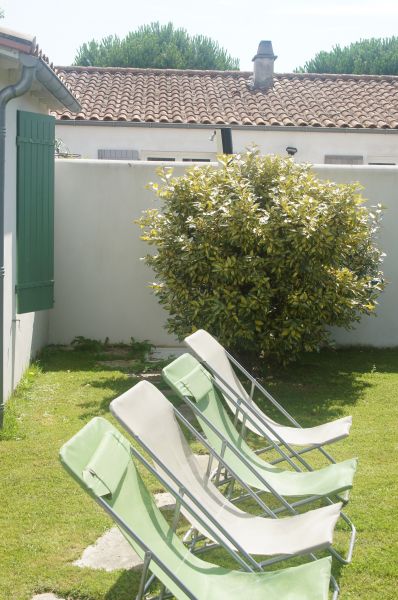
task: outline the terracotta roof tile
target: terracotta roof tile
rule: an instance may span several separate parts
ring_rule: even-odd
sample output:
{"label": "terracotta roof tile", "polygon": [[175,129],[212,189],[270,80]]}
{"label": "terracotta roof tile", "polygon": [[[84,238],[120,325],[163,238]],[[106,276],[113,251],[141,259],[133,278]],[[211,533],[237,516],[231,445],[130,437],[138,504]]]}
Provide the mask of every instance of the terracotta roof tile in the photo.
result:
{"label": "terracotta roof tile", "polygon": [[398,129],[398,77],[390,76],[298,74],[275,74],[272,88],[264,91],[250,89],[252,73],[235,71],[207,71],[81,67],[57,67],[56,72],[74,93],[78,93],[83,109],[76,115],[66,110],[55,114],[59,119],[128,121],[133,122],[206,124],[255,126],[374,128]]}

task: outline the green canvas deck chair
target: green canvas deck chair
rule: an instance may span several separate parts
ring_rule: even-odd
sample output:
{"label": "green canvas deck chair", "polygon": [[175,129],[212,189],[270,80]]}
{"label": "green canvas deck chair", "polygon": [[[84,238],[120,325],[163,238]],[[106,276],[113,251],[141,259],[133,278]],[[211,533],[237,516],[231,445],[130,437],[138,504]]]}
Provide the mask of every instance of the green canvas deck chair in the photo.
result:
{"label": "green canvas deck chair", "polygon": [[[221,401],[211,375],[192,355],[184,354],[165,367],[162,372],[163,378],[171,387],[192,409],[209,443],[217,455],[228,466],[228,471],[237,473],[240,479],[253,489],[272,494],[280,503],[280,507],[274,510],[276,514],[282,511],[287,511],[291,514],[297,514],[297,507],[310,503],[321,498],[329,505],[336,499],[342,501],[341,494],[351,489],[358,460],[352,459],[336,464],[331,464],[319,470],[302,472],[293,462],[296,471],[291,471],[268,463],[258,456],[247,444],[230,419]],[[356,530],[353,524],[342,511],[341,516],[350,529],[350,542],[346,558],[340,557],[343,562],[350,562],[355,541]],[[294,498],[293,502],[287,499]]]}
{"label": "green canvas deck chair", "polygon": [[[348,436],[352,422],[352,416],[345,417],[317,426],[303,429],[299,424],[255,378],[234,359],[217,340],[204,330],[199,330],[184,339],[186,345],[206,368],[211,371],[228,406],[236,416],[243,423],[243,427],[266,439],[271,442],[270,449],[276,444],[285,446],[290,453],[290,457],[301,458],[300,463],[311,471],[311,465],[301,457],[305,453],[315,449],[320,451],[330,462],[335,463],[334,459],[323,447]],[[269,402],[290,422],[291,426],[282,425],[269,417],[257,406],[253,400],[254,393],[260,394],[262,401]],[[248,393],[235,372],[234,367],[250,386],[250,393]],[[286,459],[282,457],[272,462],[276,465]],[[301,446],[300,450],[293,450],[292,446]],[[248,413],[252,419],[247,418]]]}
{"label": "green canvas deck chair", "polygon": [[[202,522],[217,530],[225,545],[231,545],[225,533],[248,555],[274,556],[274,558],[257,563],[259,567],[271,564],[299,554],[311,554],[319,550],[330,549],[333,539],[334,528],[339,516],[342,504],[335,504],[295,516],[278,519],[260,500],[259,504],[269,518],[254,516],[242,511],[226,499],[212,482],[208,471],[204,470],[201,464],[191,450],[177,421],[173,406],[167,398],[151,383],[142,381],[112,401],[110,405],[111,412],[120,423],[141,446],[154,462],[155,470],[140,453],[135,454],[155,476],[161,475],[163,485],[180,500],[181,496],[180,490],[189,490],[192,500],[187,498],[188,504],[201,514]],[[196,543],[206,538],[214,542],[210,533],[182,506],[181,511],[194,528],[184,539],[192,539],[191,551],[195,548]],[[203,547],[208,550],[214,543]],[[202,537],[196,536],[199,531]]]}
{"label": "green canvas deck chair", "polygon": [[72,476],[115,521],[128,541],[144,562],[142,577],[135,600],[142,600],[153,578],[147,578],[149,568],[164,586],[159,597],[173,596],[180,600],[240,600],[243,595],[253,600],[327,600],[331,565],[331,558],[326,558],[297,567],[293,567],[276,572],[250,572],[250,566],[246,566],[247,572],[229,570],[204,561],[189,551],[178,538],[157,507],[138,474],[131,457],[129,442],[106,420],[97,417],[92,420],[61,448],[60,457],[62,464]]}

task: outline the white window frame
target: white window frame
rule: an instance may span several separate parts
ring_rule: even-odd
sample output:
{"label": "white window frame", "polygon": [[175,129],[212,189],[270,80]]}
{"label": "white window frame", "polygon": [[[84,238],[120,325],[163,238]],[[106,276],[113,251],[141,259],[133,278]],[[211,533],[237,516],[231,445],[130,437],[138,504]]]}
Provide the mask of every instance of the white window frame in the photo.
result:
{"label": "white window frame", "polygon": [[139,154],[136,149],[126,148],[99,148],[97,151],[97,156],[99,160],[139,160]]}
{"label": "white window frame", "polygon": [[324,156],[324,164],[339,165],[360,165],[364,164],[364,159],[363,155],[333,154],[329,154]]}

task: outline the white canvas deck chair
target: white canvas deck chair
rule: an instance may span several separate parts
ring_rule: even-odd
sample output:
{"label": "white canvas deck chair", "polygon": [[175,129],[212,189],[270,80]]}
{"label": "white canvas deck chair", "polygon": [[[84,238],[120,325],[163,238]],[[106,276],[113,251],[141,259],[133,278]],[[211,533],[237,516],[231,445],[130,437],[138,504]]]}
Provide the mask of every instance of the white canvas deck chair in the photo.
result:
{"label": "white canvas deck chair", "polygon": [[[201,363],[213,374],[216,382],[230,410],[234,413],[236,421],[241,421],[243,428],[249,430],[271,442],[271,445],[261,451],[273,448],[277,445],[287,449],[291,458],[296,458],[305,469],[312,470],[311,465],[304,459],[302,455],[313,450],[318,450],[332,463],[336,462],[331,455],[323,446],[331,444],[348,436],[352,422],[352,416],[344,417],[331,422],[308,428],[302,428],[299,424],[261,384],[213,337],[204,330],[199,330],[185,338],[184,342]],[[262,401],[268,402],[290,422],[291,426],[282,425],[272,419],[258,407],[253,398],[255,393],[259,394]],[[239,378],[237,373],[250,384],[250,394],[246,391]],[[277,464],[287,459],[282,456],[271,463]],[[292,449],[298,445],[300,449]]]}
{"label": "white canvas deck chair", "polygon": [[[297,507],[303,507],[321,499],[327,504],[342,500],[341,493],[347,493],[351,489],[357,465],[357,459],[351,459],[309,472],[300,470],[298,466],[292,463],[293,471],[270,464],[258,456],[247,444],[230,419],[221,401],[212,376],[191,354],[183,354],[162,370],[163,377],[173,390],[191,407],[208,442],[221,464],[226,465],[225,472],[228,478],[224,482],[231,480],[232,488],[235,477],[230,475],[235,473],[247,486],[260,492],[271,494],[281,505],[273,510],[275,514],[287,511],[291,514],[297,514]],[[345,513],[341,512],[341,517],[350,530],[350,541],[346,559],[339,557],[342,562],[350,562],[355,541],[356,533],[355,527]],[[241,495],[233,501],[242,499]]]}
{"label": "white canvas deck chair", "polygon": [[[212,483],[209,470],[205,470],[191,450],[178,423],[178,414],[168,399],[151,383],[142,381],[111,402],[109,410],[151,458],[154,466],[139,452],[133,448],[132,452],[177,500],[174,520],[182,513],[193,526],[183,540],[190,541],[190,550],[197,552],[203,552],[219,544],[211,532],[216,531],[223,545],[238,551],[256,570],[298,555],[308,554],[315,561],[314,551],[329,550],[332,555],[339,556],[331,547],[335,525],[339,517],[342,504],[334,504],[294,516],[279,519],[259,498],[254,492],[250,494],[267,516],[255,516],[241,510],[224,497],[216,486]],[[338,597],[338,586],[333,577],[331,581],[334,591],[334,598]],[[253,555],[273,557],[265,560],[254,559]],[[206,539],[211,541],[198,548],[197,543]],[[196,435],[197,439],[202,442],[201,436]],[[195,514],[199,514],[201,519],[196,519]],[[180,504],[185,498],[185,505]],[[193,427],[190,432],[196,433]]]}
{"label": "white canvas deck chair", "polygon": [[[212,518],[216,517],[216,525],[222,525],[226,531],[230,530],[232,535],[249,554],[290,556],[296,554],[309,553],[330,547],[332,542],[334,526],[339,516],[342,504],[338,503],[300,515],[278,520],[270,509],[260,500],[259,506],[267,513],[268,519],[252,516],[240,510],[226,499],[210,479],[209,472],[205,472],[190,448],[177,421],[178,415],[170,401],[152,384],[144,381],[139,383],[111,402],[110,409],[112,413],[120,423],[151,457],[157,469],[168,483],[168,487],[177,490],[181,488],[188,489],[195,498],[196,509],[205,507]],[[196,529],[209,537],[200,525],[195,524]],[[193,517],[186,516],[191,521]],[[170,475],[165,472],[165,467]]]}
{"label": "white canvas deck chair", "polygon": [[174,597],[178,600],[241,600],[242,596],[255,600],[327,600],[331,569],[331,558],[327,557],[310,563],[273,572],[257,572],[236,553],[230,552],[241,571],[224,568],[202,560],[186,548],[161,513],[138,473],[131,456],[131,447],[127,439],[112,425],[104,419],[97,417],[88,423],[61,448],[60,457],[62,464],[79,485],[93,498],[118,525],[126,539],[143,561],[142,575],[134,600],[142,600],[156,577],[162,584],[158,600]]}

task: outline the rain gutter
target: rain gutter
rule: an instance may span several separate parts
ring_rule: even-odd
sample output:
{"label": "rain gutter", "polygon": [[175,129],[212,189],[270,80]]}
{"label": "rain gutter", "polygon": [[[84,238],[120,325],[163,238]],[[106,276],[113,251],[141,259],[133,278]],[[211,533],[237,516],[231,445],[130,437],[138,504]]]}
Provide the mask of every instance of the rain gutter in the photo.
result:
{"label": "rain gutter", "polygon": [[307,126],[271,126],[249,125],[220,124],[176,123],[172,123],[121,121],[103,121],[95,119],[64,119],[56,117],[56,126],[67,126],[122,127],[154,128],[173,129],[193,129],[212,130],[222,128],[231,128],[232,131],[243,131],[254,132],[263,131],[267,132],[272,131],[282,131],[292,133],[301,132],[334,134],[332,133],[354,134],[398,135],[398,129],[364,128],[315,127]]}
{"label": "rain gutter", "polygon": [[72,112],[78,112],[82,109],[80,104],[56,74],[44,61],[37,57],[33,57],[37,62],[35,77],[37,81],[43,85],[62,105]]}
{"label": "rain gutter", "polygon": [[31,87],[37,67],[38,59],[30,55],[20,54],[20,60],[23,66],[20,80],[16,83],[3,88],[0,92],[0,235],[1,239],[0,244],[0,430],[3,426],[5,397],[4,399],[4,277],[5,273],[4,264],[4,223],[5,201],[5,150],[6,128],[6,107],[9,101],[26,93]]}

